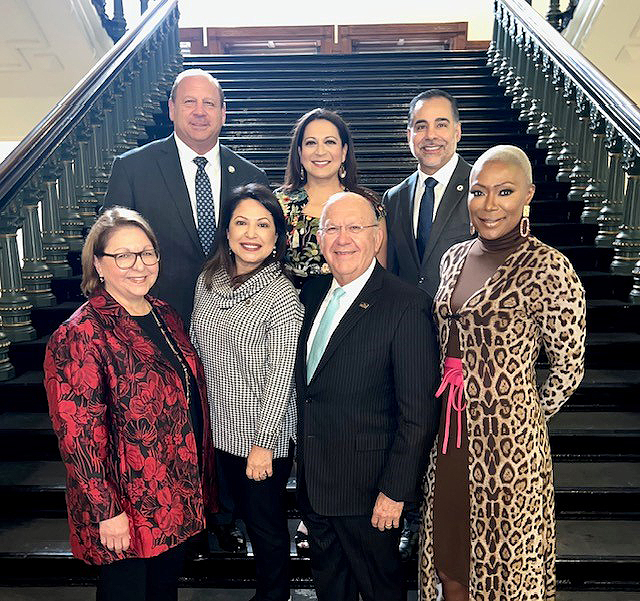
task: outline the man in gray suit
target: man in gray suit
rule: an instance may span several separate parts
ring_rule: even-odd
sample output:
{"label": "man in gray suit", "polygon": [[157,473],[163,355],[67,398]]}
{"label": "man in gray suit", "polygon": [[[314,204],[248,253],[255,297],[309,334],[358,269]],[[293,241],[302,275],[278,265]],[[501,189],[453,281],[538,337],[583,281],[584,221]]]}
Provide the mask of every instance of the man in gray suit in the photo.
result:
{"label": "man in gray suit", "polygon": [[217,224],[231,190],[238,186],[254,182],[268,185],[268,179],[263,171],[219,143],[218,138],[226,117],[224,94],[217,80],[202,69],[190,69],[179,74],[174,83],[169,101],[169,115],[174,124],[174,133],[170,136],[125,153],[114,160],[104,206],[120,205],[135,209],[148,220],[159,241],[161,260],[160,276],[150,293],[168,302],[178,311],[188,327],[192,310],[195,282],[214,245]]}
{"label": "man in gray suit", "polygon": [[468,182],[471,166],[457,154],[457,144],[461,137],[461,127],[456,100],[444,90],[432,89],[418,94],[409,105],[407,139],[412,153],[418,162],[418,170],[402,182],[386,192],[383,198],[387,211],[388,245],[388,268],[402,279],[419,287],[433,299],[439,285],[439,263],[444,252],[454,244],[470,238],[467,202]]}
{"label": "man in gray suit", "polygon": [[[432,300],[439,286],[439,263],[444,252],[454,244],[470,238],[470,226],[467,206],[468,182],[471,166],[457,154],[457,144],[461,137],[461,127],[456,99],[443,90],[431,89],[414,96],[409,106],[407,138],[412,153],[418,162],[418,170],[402,182],[386,192],[383,199],[387,212],[388,243],[387,250],[387,268],[404,280],[424,290]],[[404,524],[400,540],[400,553],[405,559],[415,552],[418,537],[419,515],[416,507],[408,506],[405,512]]]}

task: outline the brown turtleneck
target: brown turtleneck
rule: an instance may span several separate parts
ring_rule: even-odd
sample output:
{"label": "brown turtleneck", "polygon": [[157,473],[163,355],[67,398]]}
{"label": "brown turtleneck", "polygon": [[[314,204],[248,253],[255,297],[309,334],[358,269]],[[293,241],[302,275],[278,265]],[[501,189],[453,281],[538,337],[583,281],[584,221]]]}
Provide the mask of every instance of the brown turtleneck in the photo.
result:
{"label": "brown turtleneck", "polygon": [[[462,418],[461,447],[456,448],[457,421],[452,413],[447,453],[442,455],[442,443],[444,437],[448,390],[441,396],[442,408],[438,440],[438,451],[436,463],[436,481],[434,495],[434,556],[436,568],[454,580],[468,587],[470,563],[470,539],[468,465],[468,442],[466,420]],[[457,281],[451,299],[451,310],[454,315],[459,312],[468,299],[485,285],[498,268],[526,239],[520,236],[518,226],[512,231],[496,240],[478,239],[472,244]],[[452,318],[446,356],[461,358],[457,320]]]}

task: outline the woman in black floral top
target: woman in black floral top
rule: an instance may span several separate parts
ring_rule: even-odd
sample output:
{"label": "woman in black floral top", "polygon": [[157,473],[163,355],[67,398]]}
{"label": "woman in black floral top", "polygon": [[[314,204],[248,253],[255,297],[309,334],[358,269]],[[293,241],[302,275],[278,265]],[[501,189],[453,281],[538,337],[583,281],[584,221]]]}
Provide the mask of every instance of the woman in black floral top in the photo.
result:
{"label": "woman in black floral top", "polygon": [[282,205],[288,224],[288,246],[287,257],[296,286],[301,287],[309,276],[329,273],[329,269],[319,249],[316,235],[323,206],[331,195],[345,190],[358,193],[368,198],[376,207],[376,211],[383,224],[384,239],[377,256],[382,265],[386,264],[386,228],[384,224],[384,209],[374,192],[358,186],[357,167],[351,134],[346,123],[336,112],[318,108],[303,115],[297,122],[293,132],[284,185],[275,192]]}

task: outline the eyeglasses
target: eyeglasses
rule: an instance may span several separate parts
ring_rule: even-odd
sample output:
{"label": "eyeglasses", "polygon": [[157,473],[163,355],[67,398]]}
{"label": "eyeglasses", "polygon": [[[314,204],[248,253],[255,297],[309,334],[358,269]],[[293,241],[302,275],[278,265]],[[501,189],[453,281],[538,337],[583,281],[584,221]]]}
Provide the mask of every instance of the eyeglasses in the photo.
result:
{"label": "eyeglasses", "polygon": [[338,226],[332,225],[325,227],[317,228],[321,231],[326,235],[331,236],[337,236],[344,229],[347,234],[352,235],[359,235],[364,230],[369,228],[378,227],[377,223],[369,225],[358,225],[356,224],[344,226]]}
{"label": "eyeglasses", "polygon": [[114,254],[102,252],[101,256],[113,257],[118,268],[124,269],[128,269],[134,266],[138,258],[139,257],[144,265],[149,266],[157,264],[160,259],[159,253],[154,249],[152,250],[146,250],[138,252],[126,252]]}

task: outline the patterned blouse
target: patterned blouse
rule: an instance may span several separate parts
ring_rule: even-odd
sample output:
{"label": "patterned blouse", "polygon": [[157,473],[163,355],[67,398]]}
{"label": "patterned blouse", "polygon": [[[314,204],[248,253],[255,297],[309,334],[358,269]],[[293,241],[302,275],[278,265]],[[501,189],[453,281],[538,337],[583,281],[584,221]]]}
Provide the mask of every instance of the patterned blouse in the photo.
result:
{"label": "patterned blouse", "polygon": [[[317,239],[317,232],[319,225],[319,218],[306,215],[303,211],[309,200],[307,193],[304,188],[289,192],[280,187],[274,193],[281,203],[288,226],[287,252],[286,260],[291,271],[298,278],[304,278],[313,275],[329,274],[329,267],[321,253]],[[384,208],[381,203],[376,203],[376,212],[378,219],[385,215]]]}
{"label": "patterned blouse", "polygon": [[289,441],[296,438],[296,407],[293,381],[296,346],[303,316],[303,310],[294,287],[276,263],[270,263],[236,288],[232,287],[228,275],[222,270],[214,275],[212,289],[207,291],[201,274],[196,285],[194,307],[191,324],[191,339],[203,362],[210,404],[213,447],[237,456],[247,457],[253,444],[274,450],[274,458],[286,457],[289,451]]}

